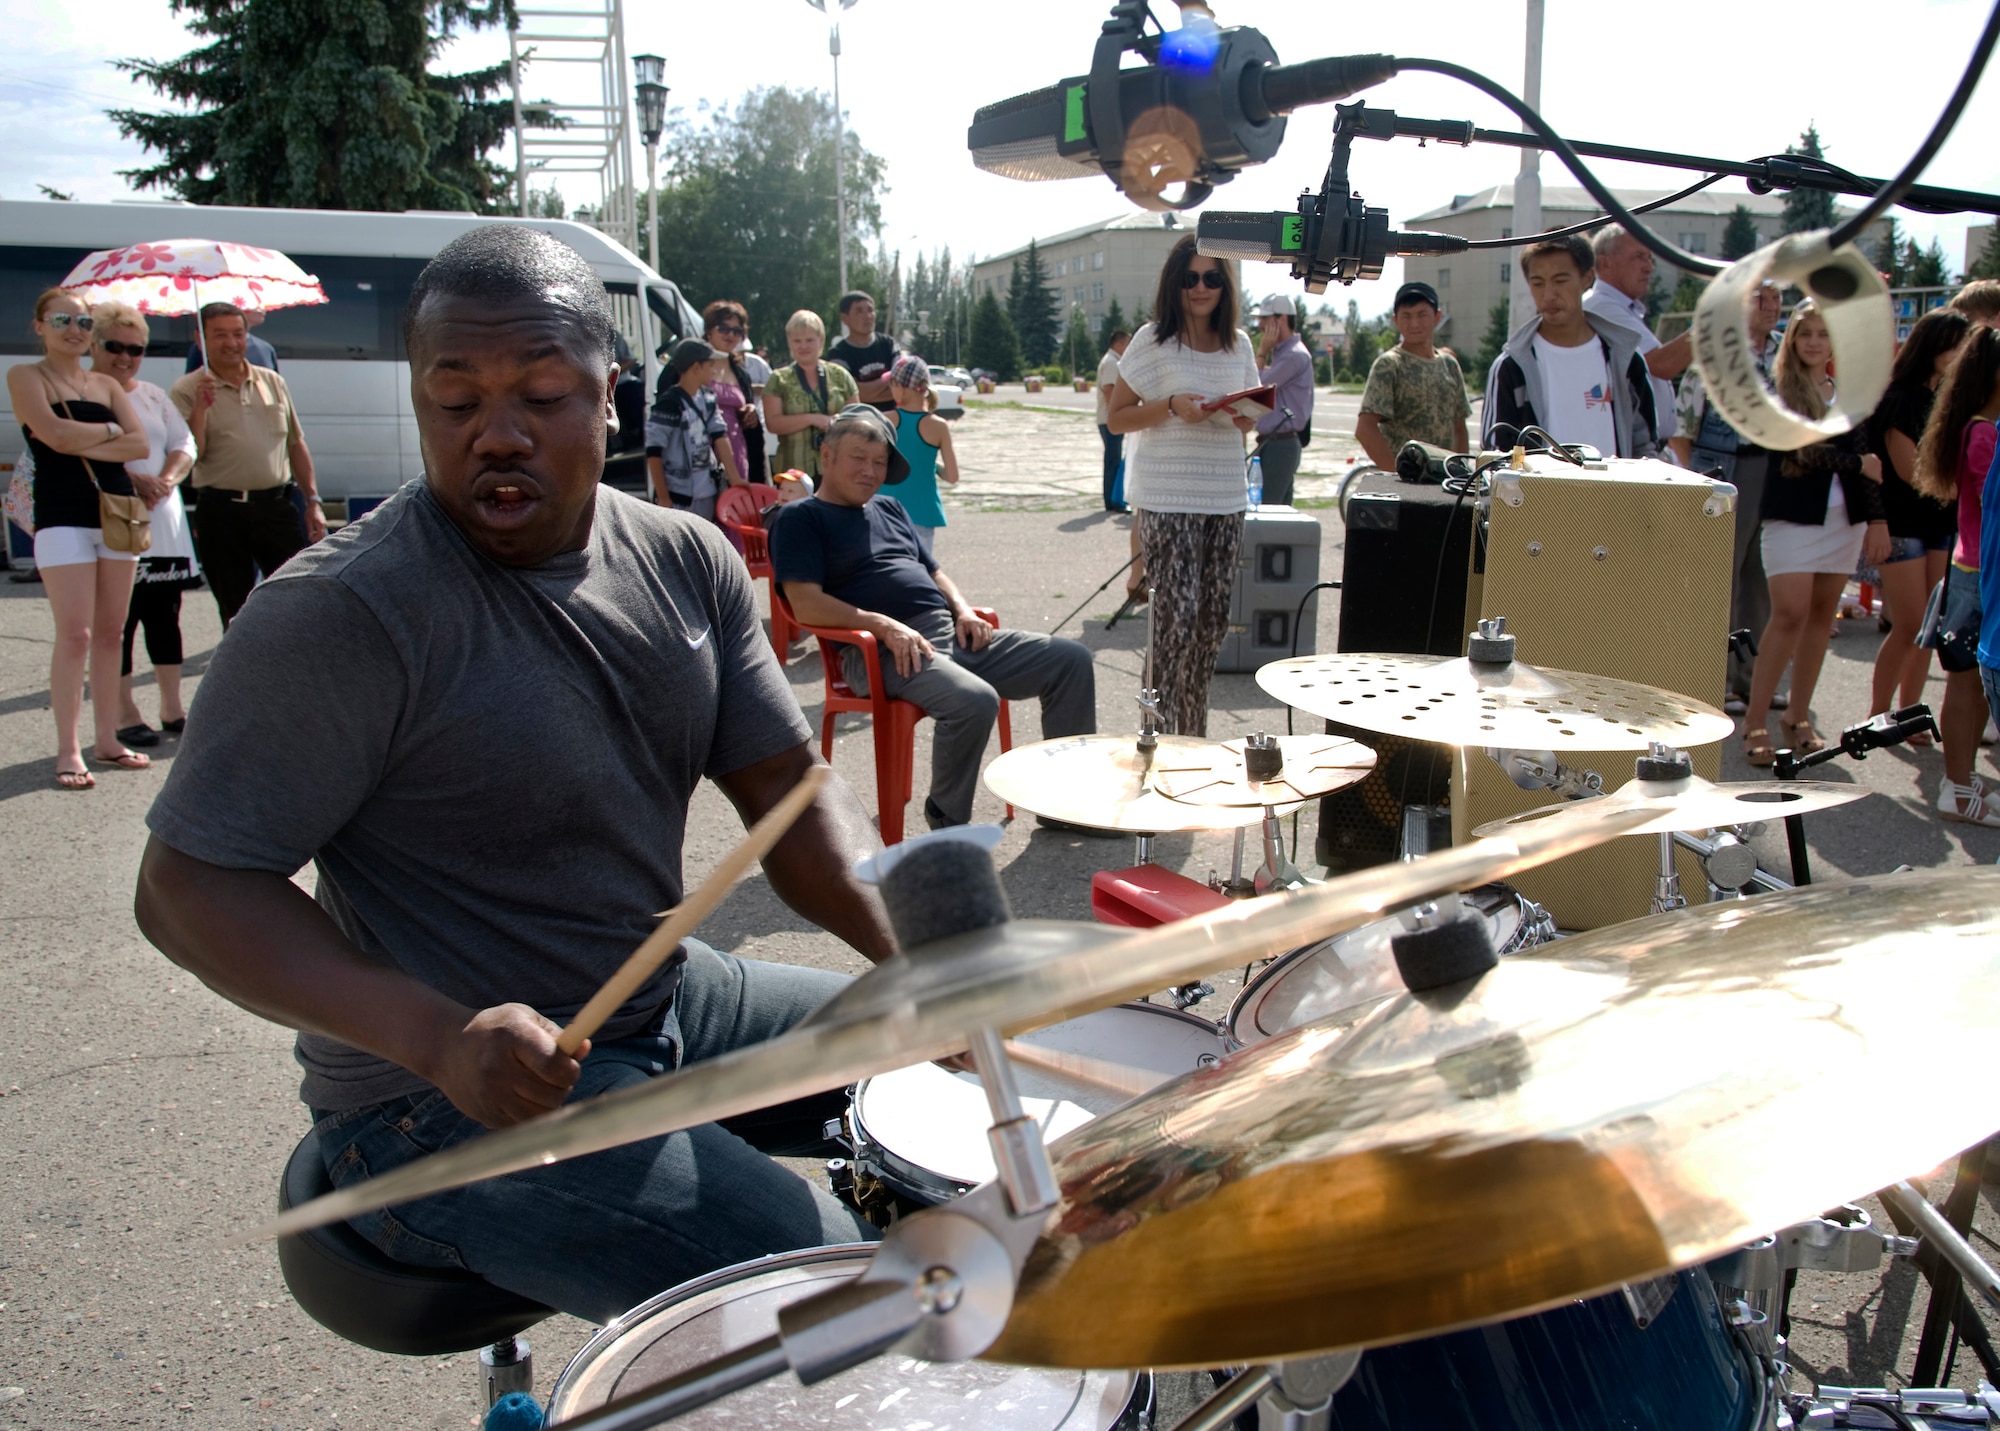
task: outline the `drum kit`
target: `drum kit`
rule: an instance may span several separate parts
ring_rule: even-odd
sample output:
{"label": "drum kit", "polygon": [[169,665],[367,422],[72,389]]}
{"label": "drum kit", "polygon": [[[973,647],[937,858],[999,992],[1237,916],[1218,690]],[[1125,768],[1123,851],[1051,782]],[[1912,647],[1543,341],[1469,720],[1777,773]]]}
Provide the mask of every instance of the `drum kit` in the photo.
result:
{"label": "drum kit", "polygon": [[[787,1254],[723,1270],[648,1301],[594,1336],[555,1383],[549,1424],[605,1431],[664,1425],[1150,1428],[1156,1371],[1206,1368],[1220,1384],[1180,1431],[1251,1424],[1297,1431],[1444,1427],[1745,1431],[1844,1424],[1845,1411],[1792,1395],[1778,1323],[1792,1270],[1861,1270],[1913,1248],[1846,1202],[1946,1160],[2000,1128],[1986,1045],[2000,1015],[2000,869],[1900,874],[1685,908],[1664,871],[1654,916],[1569,937],[1501,880],[1616,837],[1710,829],[1764,816],[1770,787],[1695,780],[1681,749],[1727,733],[1727,716],[1662,690],[1514,664],[1503,630],[1482,628],[1466,661],[1313,656],[1264,668],[1259,684],[1315,716],[1487,748],[1552,773],[1559,748],[1643,752],[1626,787],[1493,824],[1468,843],[1321,883],[1301,879],[1268,838],[1260,897],[1235,899],[1144,931],[1013,917],[980,831],[941,830],[867,860],[903,947],[786,1035],[477,1140],[293,1209],[252,1236],[283,1235],[491,1177],[846,1086],[853,1089],[835,1188],[887,1228],[882,1242]],[[1076,738],[1017,749],[992,767],[988,784],[1020,809],[1139,835],[1263,824],[1367,771],[1367,749],[1327,735],[1205,743],[1158,733]],[[1221,1024],[1137,1000],[1264,958]],[[1953,1230],[1924,1224],[1925,1239],[1979,1288],[1995,1276]],[[1859,791],[1791,784],[1786,808],[1824,809]],[[1960,1397],[1956,1424],[2000,1424],[2000,1404]],[[1917,1068],[1953,1096],[1913,1100],[1903,1078]],[[961,1054],[975,1073],[935,1066]]]}

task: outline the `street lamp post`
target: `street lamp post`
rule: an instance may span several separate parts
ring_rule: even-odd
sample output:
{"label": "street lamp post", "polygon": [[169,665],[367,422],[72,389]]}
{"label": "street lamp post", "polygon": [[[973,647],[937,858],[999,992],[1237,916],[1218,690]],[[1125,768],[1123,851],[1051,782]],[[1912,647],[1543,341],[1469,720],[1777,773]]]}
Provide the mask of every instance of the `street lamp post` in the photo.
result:
{"label": "street lamp post", "polygon": [[840,105],[839,60],[841,54],[839,14],[853,7],[857,0],[807,0],[813,7],[830,16],[829,52],[833,61],[833,101],[836,150],[836,208],[840,287],[844,294],[848,288],[847,231],[845,217],[844,186],[844,119]]}
{"label": "street lamp post", "polygon": [[648,262],[655,273],[660,272],[656,165],[658,144],[663,130],[666,101],[669,91],[663,82],[664,58],[647,54],[634,56],[634,64],[637,75],[636,91],[640,130],[646,151],[648,184]]}

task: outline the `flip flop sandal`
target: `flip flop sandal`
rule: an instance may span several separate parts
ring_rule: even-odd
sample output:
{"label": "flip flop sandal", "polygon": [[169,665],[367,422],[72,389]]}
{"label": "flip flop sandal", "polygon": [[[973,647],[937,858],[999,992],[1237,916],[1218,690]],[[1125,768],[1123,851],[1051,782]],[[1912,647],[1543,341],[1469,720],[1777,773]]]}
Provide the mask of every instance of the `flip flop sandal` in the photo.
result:
{"label": "flip flop sandal", "polygon": [[91,762],[113,768],[135,771],[149,769],[151,765],[150,758],[129,750],[122,750],[111,756],[105,756],[93,752],[88,758]]}
{"label": "flip flop sandal", "polygon": [[57,788],[68,791],[84,791],[94,788],[96,784],[94,777],[87,771],[64,771],[58,770],[55,777]]}
{"label": "flip flop sandal", "polygon": [[1743,753],[1748,764],[1756,768],[1765,768],[1774,764],[1775,750],[1769,738],[1770,732],[1766,727],[1743,732]]}

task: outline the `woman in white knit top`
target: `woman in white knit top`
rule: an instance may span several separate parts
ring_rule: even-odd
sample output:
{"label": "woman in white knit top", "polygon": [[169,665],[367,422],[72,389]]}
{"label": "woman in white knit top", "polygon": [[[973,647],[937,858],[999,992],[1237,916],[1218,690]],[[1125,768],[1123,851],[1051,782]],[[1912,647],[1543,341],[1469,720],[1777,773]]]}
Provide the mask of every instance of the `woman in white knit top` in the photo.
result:
{"label": "woman in white knit top", "polygon": [[1127,498],[1137,510],[1142,554],[1153,595],[1154,673],[1170,731],[1183,735],[1206,735],[1210,678],[1224,637],[1246,505],[1244,442],[1255,421],[1200,410],[1204,401],[1258,385],[1253,347],[1237,327],[1239,300],[1233,272],[1223,261],[1197,254],[1195,236],[1189,233],[1172,248],[1161,273],[1154,309],[1156,320],[1140,328],[1121,359],[1107,425],[1113,433],[1135,434],[1127,456]]}

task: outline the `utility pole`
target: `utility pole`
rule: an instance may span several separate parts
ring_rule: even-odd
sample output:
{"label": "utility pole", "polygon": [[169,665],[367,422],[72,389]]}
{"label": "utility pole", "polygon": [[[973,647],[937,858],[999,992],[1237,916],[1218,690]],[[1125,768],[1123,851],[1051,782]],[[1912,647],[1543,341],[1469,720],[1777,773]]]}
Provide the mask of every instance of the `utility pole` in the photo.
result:
{"label": "utility pole", "polygon": [[833,95],[836,171],[836,209],[840,288],[844,294],[848,288],[847,227],[845,213],[844,186],[844,118],[840,103],[839,60],[841,53],[839,14],[852,7],[858,0],[807,0],[813,7],[830,15],[829,53],[833,61]]}
{"label": "utility pole", "polygon": [[[1521,166],[1513,185],[1512,228],[1516,237],[1540,232],[1543,226],[1539,169],[1541,150],[1534,148],[1522,149]],[[1545,0],[1526,0],[1525,70],[1522,95],[1529,106],[1539,112],[1541,108],[1541,81]],[[1532,296],[1520,267],[1519,249],[1509,249],[1510,285],[1509,331],[1514,331],[1535,312]]]}

